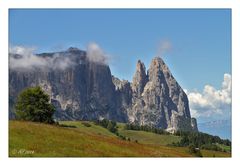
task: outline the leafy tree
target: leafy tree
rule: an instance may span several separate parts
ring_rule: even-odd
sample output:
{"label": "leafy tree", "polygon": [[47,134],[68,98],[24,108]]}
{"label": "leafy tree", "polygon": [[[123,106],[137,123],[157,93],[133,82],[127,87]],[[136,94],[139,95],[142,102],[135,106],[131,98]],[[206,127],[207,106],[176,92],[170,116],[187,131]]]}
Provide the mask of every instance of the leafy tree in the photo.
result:
{"label": "leafy tree", "polygon": [[50,100],[49,96],[46,94],[44,92],[40,87],[32,87],[24,90],[19,94],[16,105],[15,104],[16,114],[17,119],[29,121],[39,122],[50,123],[54,123],[52,116],[55,111],[55,109],[53,105],[49,102]]}
{"label": "leafy tree", "polygon": [[101,125],[105,128],[107,128],[109,121],[110,120],[104,119],[101,121],[100,120],[100,125]]}

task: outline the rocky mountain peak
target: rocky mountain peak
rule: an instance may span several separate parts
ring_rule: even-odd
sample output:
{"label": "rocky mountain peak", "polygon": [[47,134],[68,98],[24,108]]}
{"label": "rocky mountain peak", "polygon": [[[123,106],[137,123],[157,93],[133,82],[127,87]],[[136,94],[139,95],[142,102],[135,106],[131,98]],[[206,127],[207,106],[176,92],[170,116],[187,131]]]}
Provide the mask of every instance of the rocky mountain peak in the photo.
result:
{"label": "rocky mountain peak", "polygon": [[132,86],[132,90],[135,97],[140,97],[144,89],[144,87],[146,83],[148,80],[146,73],[146,69],[144,63],[139,60],[138,61],[136,67],[136,71],[134,77],[133,76]]}
{"label": "rocky mountain peak", "polygon": [[152,60],[150,69],[152,67],[160,67],[162,63],[163,64],[164,63],[162,59],[159,57],[154,57]]}
{"label": "rocky mountain peak", "polygon": [[[183,90],[172,75],[168,67],[160,57],[155,57],[151,62],[150,67],[148,73],[146,77],[147,79],[144,86],[132,86],[135,87],[140,88],[144,87],[143,91],[139,91],[142,93],[137,93],[138,97],[136,100],[133,100],[133,106],[129,112],[129,121],[143,125],[153,125],[160,128],[166,129],[169,131],[183,130],[190,131],[197,131],[197,127],[196,120],[191,118],[188,101],[187,97]],[[135,78],[140,78],[138,69],[134,77],[134,81],[143,81]],[[141,66],[141,62],[137,62],[137,68]]]}
{"label": "rocky mountain peak", "polygon": [[166,71],[166,66],[162,59],[159,57],[155,57],[151,62],[150,67],[148,71],[149,80],[154,81],[158,81],[159,78],[160,80],[162,76],[163,78],[163,73],[165,69]]}
{"label": "rocky mountain peak", "polygon": [[145,66],[143,62],[140,61],[142,60],[138,60],[137,63],[136,67],[137,71],[145,71]]}

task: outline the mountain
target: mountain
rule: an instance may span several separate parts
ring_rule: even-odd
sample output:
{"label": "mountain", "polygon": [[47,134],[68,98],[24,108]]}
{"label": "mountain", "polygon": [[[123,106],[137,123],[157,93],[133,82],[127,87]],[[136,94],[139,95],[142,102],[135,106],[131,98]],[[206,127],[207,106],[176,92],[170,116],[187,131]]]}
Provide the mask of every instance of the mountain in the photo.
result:
{"label": "mountain", "polygon": [[211,134],[212,135],[216,135],[222,138],[223,139],[230,139],[231,141],[231,124],[230,120],[217,120],[213,121],[201,123],[198,124],[199,131]]}
{"label": "mountain", "polygon": [[121,122],[129,122],[141,125],[149,125],[167,130],[171,132],[178,130],[193,131],[198,131],[196,119],[191,118],[187,96],[184,92],[171,73],[164,61],[159,57],[154,58],[147,73],[144,63],[139,60],[137,63],[135,75],[133,77],[132,83],[125,80],[121,80],[111,75],[110,69],[103,57],[95,59],[84,51],[74,48],[70,48],[66,51],[51,53],[45,53],[34,55],[22,55],[10,53],[9,86],[9,115],[10,119],[14,118],[13,111],[17,96],[21,90],[28,87],[35,86],[40,86],[44,91],[50,95],[52,104],[56,107],[56,112],[54,118],[58,120],[91,120],[105,118]]}
{"label": "mountain", "polygon": [[146,73],[144,64],[140,60],[137,62],[136,71],[132,83],[132,105],[128,109],[128,117],[130,122],[137,123],[141,125],[152,125],[161,128],[166,129],[171,132],[178,130],[185,130],[190,131],[193,129],[197,132],[197,127],[196,120],[191,118],[190,113],[187,96],[183,90],[174,78],[171,73],[167,66],[164,62],[160,57],[155,57],[152,61],[149,69]]}
{"label": "mountain", "polygon": [[[91,62],[86,55],[86,52],[73,48],[69,48],[67,51],[55,53],[46,53],[37,55],[37,56],[53,62],[43,67],[36,64],[33,68],[28,68],[16,67],[12,69],[10,67],[9,76],[10,94],[9,94],[11,103],[16,102],[16,97],[21,90],[27,87],[34,86],[41,86],[43,90],[51,96],[51,101],[57,109],[55,114],[55,118],[61,120],[89,120],[96,119],[100,117],[121,121],[124,121],[124,115],[116,109],[115,87],[112,81],[111,71],[107,65],[100,63]],[[63,62],[68,62],[72,62],[63,65]],[[66,67],[59,67],[64,66]]]}

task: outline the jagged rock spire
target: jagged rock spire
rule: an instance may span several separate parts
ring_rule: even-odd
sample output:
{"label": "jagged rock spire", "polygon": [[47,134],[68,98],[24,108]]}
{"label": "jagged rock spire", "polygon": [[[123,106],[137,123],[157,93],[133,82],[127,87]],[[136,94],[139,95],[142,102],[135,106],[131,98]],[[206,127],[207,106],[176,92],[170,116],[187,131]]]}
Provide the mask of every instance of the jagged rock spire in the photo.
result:
{"label": "jagged rock spire", "polygon": [[132,86],[132,90],[135,97],[140,97],[144,89],[144,87],[146,83],[148,80],[146,73],[146,69],[144,63],[142,63],[139,59],[136,66],[136,71],[134,77],[133,76]]}
{"label": "jagged rock spire", "polygon": [[[137,95],[137,100],[133,100],[133,106],[129,113],[130,120],[136,123],[143,125],[153,125],[160,128],[166,129],[171,132],[178,130],[193,131],[197,131],[196,121],[192,120],[191,117],[188,103],[188,99],[186,95],[175,79],[172,75],[168,67],[160,57],[155,57],[152,61],[149,68],[148,73],[145,77],[145,69],[140,61],[138,61],[137,66],[137,70],[133,80],[133,90]],[[148,78],[144,80],[143,78]]]}

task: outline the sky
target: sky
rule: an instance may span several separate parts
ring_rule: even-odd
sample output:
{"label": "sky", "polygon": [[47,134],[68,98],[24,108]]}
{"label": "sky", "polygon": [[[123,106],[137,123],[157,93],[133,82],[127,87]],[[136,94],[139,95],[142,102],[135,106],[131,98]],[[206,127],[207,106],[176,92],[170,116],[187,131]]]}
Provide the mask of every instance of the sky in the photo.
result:
{"label": "sky", "polygon": [[190,102],[191,114],[197,118],[199,122],[230,118],[231,102],[231,10],[225,9],[130,9],[126,10],[120,9],[70,9],[66,10],[60,9],[38,10],[9,9],[9,42],[10,46],[35,47],[37,53],[44,52],[50,52],[64,50],[71,46],[86,50],[90,43],[96,43],[101,50],[107,55],[112,74],[122,79],[132,81],[138,59],[144,62],[148,70],[152,58],[156,56],[161,56],[170,69],[173,75],[181,86],[187,92]]}

